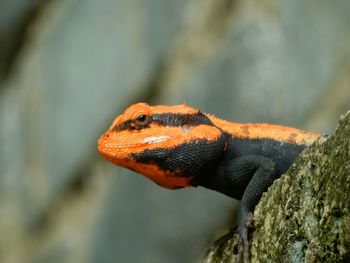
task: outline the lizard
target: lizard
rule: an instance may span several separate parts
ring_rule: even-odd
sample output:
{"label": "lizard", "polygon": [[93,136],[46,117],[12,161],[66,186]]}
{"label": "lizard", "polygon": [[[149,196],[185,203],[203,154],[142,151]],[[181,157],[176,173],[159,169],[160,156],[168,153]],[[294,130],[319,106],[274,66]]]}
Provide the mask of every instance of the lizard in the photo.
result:
{"label": "lizard", "polygon": [[151,106],[145,103],[136,103],[129,107],[113,121],[111,127],[98,139],[98,151],[107,160],[117,165],[127,168],[143,175],[163,187],[170,189],[201,186],[221,193],[241,201],[240,206],[237,226],[239,235],[239,253],[243,258],[244,262],[250,262],[248,235],[253,226],[253,215],[254,209],[262,195],[275,180],[285,173],[303,149],[318,139],[320,134],[285,126],[262,123],[239,123],[227,121],[184,104]]}

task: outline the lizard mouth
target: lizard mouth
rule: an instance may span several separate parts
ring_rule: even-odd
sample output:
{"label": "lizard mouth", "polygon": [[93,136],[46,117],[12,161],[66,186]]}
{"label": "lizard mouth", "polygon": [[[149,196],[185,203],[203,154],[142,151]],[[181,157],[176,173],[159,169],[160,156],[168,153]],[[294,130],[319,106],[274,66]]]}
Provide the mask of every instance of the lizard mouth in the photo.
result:
{"label": "lizard mouth", "polygon": [[153,136],[147,137],[141,140],[131,141],[133,140],[126,140],[120,139],[116,140],[114,139],[112,134],[111,136],[108,132],[101,136],[98,142],[98,151],[103,154],[104,153],[109,152],[114,149],[125,149],[130,148],[145,147],[145,146],[159,143],[167,141],[171,139],[171,137],[166,135],[157,136]]}
{"label": "lizard mouth", "polygon": [[112,133],[107,132],[102,135],[98,141],[98,152],[106,159],[118,164],[121,162],[127,162],[123,165],[130,167],[129,159],[131,159],[130,155],[134,153],[142,152],[143,150],[156,147],[159,147],[159,144],[172,139],[172,137],[167,135],[154,136],[150,136],[143,138],[121,138],[117,135]]}

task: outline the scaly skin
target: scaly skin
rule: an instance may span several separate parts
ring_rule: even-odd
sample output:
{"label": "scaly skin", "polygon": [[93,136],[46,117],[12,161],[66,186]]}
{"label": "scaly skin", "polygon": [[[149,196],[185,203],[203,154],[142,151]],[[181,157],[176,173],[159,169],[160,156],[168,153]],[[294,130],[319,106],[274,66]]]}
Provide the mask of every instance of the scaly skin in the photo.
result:
{"label": "scaly skin", "polygon": [[122,114],[115,119],[109,129],[99,138],[98,149],[103,157],[115,164],[138,172],[163,187],[173,189],[194,186],[202,186],[217,191],[241,201],[241,207],[238,222],[238,229],[240,236],[240,250],[243,254],[245,262],[249,262],[249,251],[248,232],[252,225],[252,213],[262,194],[268,187],[288,169],[295,159],[304,148],[319,138],[318,134],[289,127],[267,124],[244,124],[225,121],[183,104],[171,106],[150,106],[144,103],[139,103],[131,106]]}

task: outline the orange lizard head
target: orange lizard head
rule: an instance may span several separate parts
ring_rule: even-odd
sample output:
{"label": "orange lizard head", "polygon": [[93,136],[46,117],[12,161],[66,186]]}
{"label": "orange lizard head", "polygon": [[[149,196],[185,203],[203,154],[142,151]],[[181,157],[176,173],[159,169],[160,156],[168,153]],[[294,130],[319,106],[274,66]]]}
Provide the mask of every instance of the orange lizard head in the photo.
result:
{"label": "orange lizard head", "polygon": [[183,104],[182,105],[166,106],[162,105],[156,106],[150,106],[145,103],[137,103],[128,108],[119,116],[114,120],[110,128],[101,137],[98,142],[98,150],[102,156],[113,163],[132,170],[144,175],[158,184],[167,188],[179,188],[193,185],[193,178],[204,169],[209,169],[214,162],[219,156],[225,146],[225,137],[220,129],[212,123],[210,119],[203,113],[198,110]]}

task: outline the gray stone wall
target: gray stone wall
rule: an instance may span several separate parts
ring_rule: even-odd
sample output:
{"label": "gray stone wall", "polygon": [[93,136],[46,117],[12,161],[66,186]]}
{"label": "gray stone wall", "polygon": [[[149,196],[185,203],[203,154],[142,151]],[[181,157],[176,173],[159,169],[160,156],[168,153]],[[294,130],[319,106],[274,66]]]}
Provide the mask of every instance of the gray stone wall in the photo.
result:
{"label": "gray stone wall", "polygon": [[[38,9],[19,32],[16,22],[25,16],[30,4],[19,1],[2,1],[0,17],[13,17],[2,22],[0,39],[6,39],[6,46],[18,45],[7,74],[0,84],[0,262],[198,262],[209,241],[227,227],[237,202],[204,189],[164,190],[138,175],[111,165],[100,158],[96,151],[96,141],[115,116],[131,103],[146,100],[151,103],[186,103],[229,120],[251,122],[271,122],[311,129],[320,133],[333,132],[339,114],[350,107],[350,15],[350,4],[347,0],[325,1],[300,1],[282,0],[257,1],[205,0],[179,1],[149,0],[145,1],[79,0],[50,1],[43,6],[31,1]],[[10,37],[11,29],[27,37]],[[9,49],[2,48],[0,57],[4,58]],[[1,65],[10,63],[3,58]]]}

